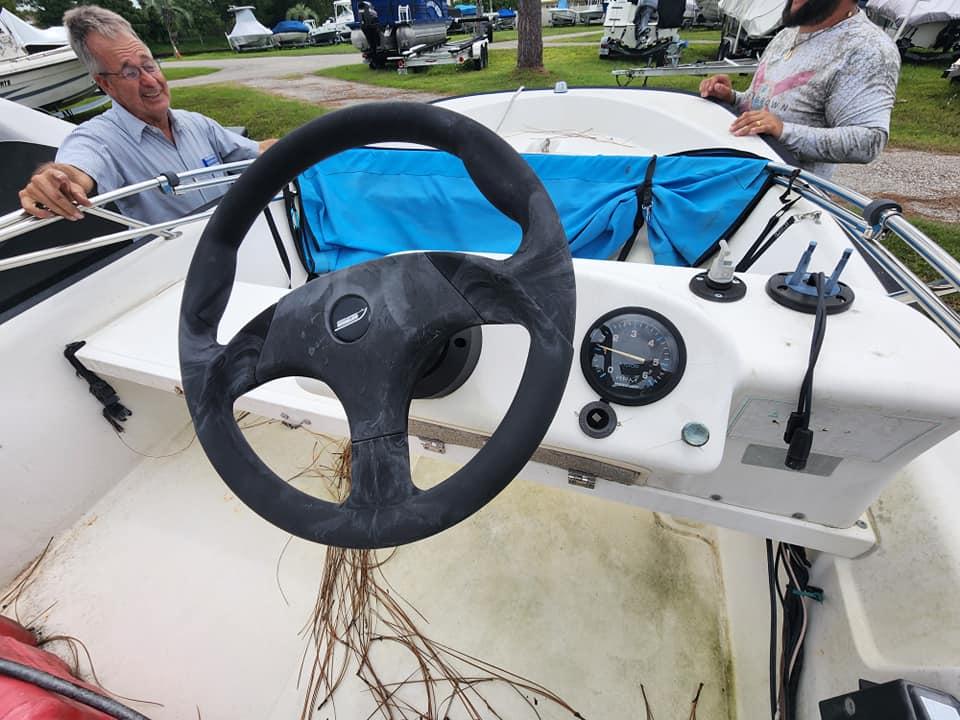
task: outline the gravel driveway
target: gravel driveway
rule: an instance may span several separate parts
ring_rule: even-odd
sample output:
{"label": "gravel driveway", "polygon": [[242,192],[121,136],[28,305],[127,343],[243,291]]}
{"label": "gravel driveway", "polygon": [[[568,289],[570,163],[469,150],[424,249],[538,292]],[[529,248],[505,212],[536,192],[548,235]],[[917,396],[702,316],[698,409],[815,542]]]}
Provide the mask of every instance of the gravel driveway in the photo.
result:
{"label": "gravel driveway", "polygon": [[176,63],[176,67],[218,67],[221,71],[207,75],[169,82],[171,87],[185,87],[216,83],[238,83],[291,98],[322,105],[334,109],[357,103],[388,99],[427,102],[437,99],[439,95],[362,84],[315,76],[314,71],[340,66],[362,64],[360,53],[323,55],[239,57],[235,59],[182,61]]}
{"label": "gravel driveway", "polygon": [[[386,99],[427,102],[443,97],[435,94],[407,91],[313,76],[316,70],[362,63],[359,53],[300,56],[251,56],[225,60],[178,61],[177,66],[218,67],[221,71],[207,75],[170,82],[172,88],[216,83],[234,82],[287,97],[336,108],[359,103]],[[900,201],[908,211],[945,222],[960,223],[960,155],[946,155],[916,151],[888,150],[876,161],[868,165],[845,165],[838,168],[834,180],[873,198],[882,196]],[[496,47],[516,46],[512,43],[496,43]],[[576,35],[565,35],[556,38],[569,38]]]}
{"label": "gravel driveway", "polygon": [[887,197],[900,202],[906,210],[933,219],[951,223],[960,223],[960,155],[948,155],[906,150],[886,150],[879,159],[868,165],[843,165],[838,168],[833,179],[872,198]]}

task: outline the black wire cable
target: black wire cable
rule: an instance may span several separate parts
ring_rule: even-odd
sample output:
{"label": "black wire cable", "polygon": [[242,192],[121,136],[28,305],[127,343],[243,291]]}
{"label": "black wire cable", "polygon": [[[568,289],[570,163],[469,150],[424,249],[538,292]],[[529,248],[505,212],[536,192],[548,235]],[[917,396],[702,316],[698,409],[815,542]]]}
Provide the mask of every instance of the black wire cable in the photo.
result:
{"label": "black wire cable", "polygon": [[796,699],[798,695],[800,678],[804,662],[804,655],[803,651],[806,633],[809,626],[809,611],[806,605],[806,598],[821,590],[809,585],[810,564],[806,557],[806,550],[798,545],[780,544],[777,549],[778,558],[781,558],[788,575],[787,589],[783,601],[781,672],[779,707],[780,711],[779,720],[793,720],[795,716]]}
{"label": "black wire cable", "polygon": [[110,698],[41,670],[9,660],[0,658],[0,674],[58,694],[100,711],[118,720],[150,720],[147,717]]}
{"label": "black wire cable", "polygon": [[769,668],[770,703],[771,720],[776,720],[777,711],[777,596],[773,548],[772,539],[766,539],[767,566],[770,600],[770,645]]}
{"label": "black wire cable", "polygon": [[809,427],[812,406],[814,369],[820,354],[825,334],[826,324],[826,289],[824,276],[822,272],[811,276],[817,291],[817,302],[815,314],[814,328],[807,367],[799,392],[797,408],[789,417],[783,439],[788,445],[785,465],[792,470],[801,470],[805,468],[813,443],[813,435]]}
{"label": "black wire cable", "polygon": [[803,416],[805,422],[808,426],[812,408],[813,378],[814,369],[819,357],[825,334],[826,319],[825,288],[825,281],[823,273],[816,273],[813,277],[814,283],[818,293],[813,335],[808,362],[808,367],[804,377],[798,402],[798,410]]}

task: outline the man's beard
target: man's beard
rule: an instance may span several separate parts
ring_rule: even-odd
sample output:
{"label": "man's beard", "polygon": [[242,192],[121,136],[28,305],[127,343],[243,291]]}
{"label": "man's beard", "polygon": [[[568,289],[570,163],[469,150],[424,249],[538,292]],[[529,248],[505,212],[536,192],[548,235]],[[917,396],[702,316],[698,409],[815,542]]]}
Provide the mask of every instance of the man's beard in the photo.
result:
{"label": "man's beard", "polygon": [[794,12],[791,12],[791,6],[794,0],[788,0],[782,13],[781,20],[783,27],[807,26],[819,24],[828,18],[836,10],[841,0],[809,0]]}

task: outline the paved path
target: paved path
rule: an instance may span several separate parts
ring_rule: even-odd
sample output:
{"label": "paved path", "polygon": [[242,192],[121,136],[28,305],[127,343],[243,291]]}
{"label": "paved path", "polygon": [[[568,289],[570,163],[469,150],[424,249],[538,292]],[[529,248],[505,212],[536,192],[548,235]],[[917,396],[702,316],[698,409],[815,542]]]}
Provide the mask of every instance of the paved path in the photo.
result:
{"label": "paved path", "polygon": [[[171,82],[172,87],[192,86],[215,83],[235,82],[283,96],[336,108],[359,103],[387,99],[427,102],[442,97],[437,94],[407,91],[320,77],[313,74],[316,70],[362,63],[359,53],[329,55],[249,57],[223,60],[178,61],[177,66],[221,67],[217,73]],[[838,168],[833,179],[870,197],[890,197],[902,203],[908,211],[946,222],[960,223],[960,155],[943,155],[916,151],[888,150],[871,165],[845,165]],[[593,30],[545,38],[545,42],[597,33]],[[515,41],[494,44],[498,48],[516,47]]]}

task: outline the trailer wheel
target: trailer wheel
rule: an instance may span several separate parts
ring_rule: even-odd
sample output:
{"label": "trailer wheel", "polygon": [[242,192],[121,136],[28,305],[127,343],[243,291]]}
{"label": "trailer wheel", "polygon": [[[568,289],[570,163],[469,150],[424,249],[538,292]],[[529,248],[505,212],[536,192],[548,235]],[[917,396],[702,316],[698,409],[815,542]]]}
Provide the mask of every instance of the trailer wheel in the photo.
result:
{"label": "trailer wheel", "polygon": [[481,47],[479,57],[474,60],[474,66],[476,70],[481,70],[485,69],[488,65],[488,49],[486,45]]}

